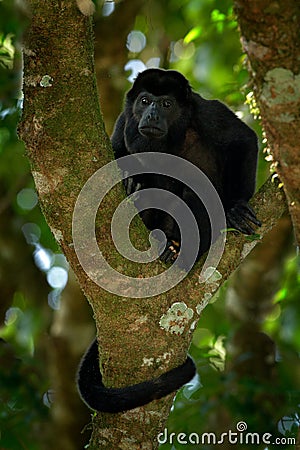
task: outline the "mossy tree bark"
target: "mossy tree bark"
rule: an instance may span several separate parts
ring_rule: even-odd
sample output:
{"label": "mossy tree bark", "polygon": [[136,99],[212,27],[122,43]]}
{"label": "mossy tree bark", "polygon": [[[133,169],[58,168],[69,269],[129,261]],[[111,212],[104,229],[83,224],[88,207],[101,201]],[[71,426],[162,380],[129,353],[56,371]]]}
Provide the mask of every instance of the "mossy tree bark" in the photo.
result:
{"label": "mossy tree bark", "polygon": [[[191,337],[191,326],[198,318],[199,307],[206,299],[205,294],[212,294],[239,264],[255,244],[246,240],[244,236],[230,236],[222,259],[218,269],[222,277],[213,283],[199,284],[200,261],[185,280],[168,292],[155,297],[143,299],[132,299],[110,294],[102,289],[87,276],[78,261],[72,239],[72,214],[77,197],[83,185],[95,171],[110,161],[112,157],[109,141],[105,132],[98,101],[94,70],[91,22],[78,11],[75,0],[57,1],[29,0],[32,16],[24,47],[24,109],[20,130],[20,134],[25,143],[41,205],[48,224],[69,261],[83,289],[93,308],[97,328],[103,366],[105,383],[110,386],[126,386],[161,374],[184,361]],[[156,437],[167,419],[173,396],[166,398],[127,413],[115,415],[103,414],[95,416],[91,448],[157,448]],[[110,233],[111,216],[124,196],[120,186],[108,193],[95,224],[97,237],[104,255],[115,267],[124,267],[132,277],[149,276],[161,270],[161,264],[143,267],[123,259],[113,248]],[[284,196],[274,183],[267,183],[255,198],[253,205],[264,224],[259,233],[266,234],[285,210]],[[194,316],[185,322],[181,334],[173,334],[160,328],[160,319],[173,304],[184,300]],[[140,222],[133,226],[134,243],[140,248],[147,242],[147,232]],[[150,365],[143,364],[144,357],[157,363]],[[165,360],[162,355],[170,355]]]}
{"label": "mossy tree bark", "polygon": [[275,1],[267,0],[234,0],[235,8],[238,18],[241,34],[242,45],[248,57],[250,71],[255,95],[272,158],[274,167],[284,185],[284,189],[288,199],[289,210],[291,214],[297,242],[300,245],[300,191],[299,187],[300,175],[300,153],[299,149],[300,135],[300,26],[300,5],[298,0],[279,0]]}

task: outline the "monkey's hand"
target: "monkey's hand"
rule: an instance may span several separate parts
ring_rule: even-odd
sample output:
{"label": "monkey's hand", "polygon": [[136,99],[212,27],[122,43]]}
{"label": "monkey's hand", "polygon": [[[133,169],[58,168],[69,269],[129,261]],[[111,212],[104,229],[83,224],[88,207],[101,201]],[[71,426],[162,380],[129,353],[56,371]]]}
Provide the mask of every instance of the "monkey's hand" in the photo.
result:
{"label": "monkey's hand", "polygon": [[233,228],[245,234],[249,235],[255,233],[255,226],[261,226],[261,222],[257,218],[255,212],[245,200],[240,200],[226,213],[227,223],[227,228]]}
{"label": "monkey's hand", "polygon": [[134,193],[139,191],[142,188],[141,183],[135,181],[134,177],[128,177],[128,172],[124,171],[124,177],[123,182],[126,194],[128,196]]}

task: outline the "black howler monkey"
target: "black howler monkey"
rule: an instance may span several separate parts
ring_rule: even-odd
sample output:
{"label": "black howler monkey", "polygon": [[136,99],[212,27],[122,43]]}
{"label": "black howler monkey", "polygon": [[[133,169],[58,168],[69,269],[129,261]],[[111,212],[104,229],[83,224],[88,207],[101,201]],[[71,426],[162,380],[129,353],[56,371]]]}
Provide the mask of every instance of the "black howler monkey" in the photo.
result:
{"label": "black howler monkey", "polygon": [[[117,120],[112,137],[112,144],[116,159],[131,154],[137,154],[141,152],[162,152],[185,158],[203,171],[214,185],[222,202],[226,215],[228,227],[232,227],[246,234],[253,234],[253,225],[261,225],[248,203],[254,192],[257,160],[257,137],[253,131],[222,103],[216,100],[206,100],[192,90],[186,78],[175,70],[149,69],[139,74],[126,98],[125,108]],[[170,191],[182,198],[192,211],[197,222],[201,238],[198,254],[198,258],[209,248],[211,239],[210,222],[203,204],[194,192],[180,182],[165,176],[154,174],[143,174],[127,179],[125,184],[127,196],[140,189],[159,188]],[[167,237],[167,246],[160,258],[165,261],[174,260],[180,247],[180,232],[175,220],[165,212],[153,209],[148,209],[139,213],[148,229],[161,229]]]}
{"label": "black howler monkey", "polygon": [[[253,225],[261,225],[248,203],[254,192],[257,160],[257,139],[255,133],[222,103],[216,100],[206,100],[192,90],[186,78],[175,70],[149,69],[139,74],[132,87],[126,96],[125,108],[117,120],[112,137],[112,145],[116,158],[142,152],[159,152],[171,154],[187,159],[205,173],[216,189],[222,202],[227,217],[227,226],[237,229],[246,234],[253,234]],[[194,362],[188,357],[185,363],[155,379],[121,389],[108,389],[103,384],[99,368],[97,344],[95,340],[83,358],[78,374],[78,386],[83,399],[92,409],[108,412],[118,412],[134,408],[166,395],[177,389],[192,378],[195,372]],[[200,246],[198,250],[198,258],[209,248],[211,239],[210,222],[204,207],[194,192],[178,181],[165,176],[154,174],[142,174],[126,179],[125,184],[127,195],[141,189],[158,188],[171,191],[185,201],[192,211],[196,219],[200,234]],[[153,208],[140,212],[143,221],[150,230],[161,229],[167,237],[167,245],[160,258],[166,262],[174,260],[180,248],[180,232],[174,219],[165,212]]]}

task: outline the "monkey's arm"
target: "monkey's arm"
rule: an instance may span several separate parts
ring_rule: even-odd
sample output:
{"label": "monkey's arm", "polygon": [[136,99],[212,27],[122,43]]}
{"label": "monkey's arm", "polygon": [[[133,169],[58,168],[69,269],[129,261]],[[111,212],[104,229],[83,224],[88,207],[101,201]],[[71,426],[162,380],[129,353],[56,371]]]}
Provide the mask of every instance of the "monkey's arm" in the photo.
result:
{"label": "monkey's arm", "polygon": [[159,377],[134,385],[122,388],[108,388],[103,385],[101,373],[99,367],[99,361],[97,341],[95,339],[90,346],[81,361],[77,376],[77,386],[82,399],[90,408],[99,411],[112,413],[116,413],[132,409],[146,404],[156,399],[159,399],[175,391],[192,379],[195,374],[196,369],[193,361],[189,356],[183,364],[167,372]]}
{"label": "monkey's arm", "polygon": [[235,228],[245,234],[251,234],[255,232],[255,226],[261,226],[261,222],[257,218],[255,213],[248,203],[248,202],[253,195],[255,190],[256,171],[258,150],[256,137],[250,128],[247,131],[244,141],[240,135],[240,140],[232,143],[229,152],[229,156],[227,164],[227,181],[226,185],[228,190],[227,197],[230,201],[226,206],[227,227]]}

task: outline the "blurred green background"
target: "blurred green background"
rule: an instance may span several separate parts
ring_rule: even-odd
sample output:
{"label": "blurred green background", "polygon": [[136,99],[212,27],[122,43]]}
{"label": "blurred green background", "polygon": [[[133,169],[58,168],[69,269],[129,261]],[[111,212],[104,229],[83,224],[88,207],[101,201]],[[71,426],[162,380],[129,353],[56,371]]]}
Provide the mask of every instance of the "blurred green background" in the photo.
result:
{"label": "blurred green background", "polygon": [[[53,433],[60,432],[56,449],[79,450],[88,440],[89,429],[82,435],[82,429],[89,420],[89,414],[77,398],[74,382],[76,363],[93,333],[91,314],[41,214],[24,147],[17,137],[17,126],[22,110],[21,78],[22,74],[21,40],[30,20],[30,12],[23,1],[1,0],[0,5],[0,295],[0,449],[53,449]],[[285,216],[229,281],[224,285],[202,313],[190,351],[198,366],[198,379],[179,392],[168,422],[168,432],[197,433],[235,431],[237,422],[246,421],[249,432],[267,433],[286,439],[280,446],[262,445],[254,448],[295,448],[287,443],[287,437],[296,437],[299,421],[300,282],[299,264],[289,218]],[[253,96],[232,3],[228,0],[154,1],[134,1],[98,2],[95,18],[95,59],[102,111],[109,134],[121,108],[124,94],[138,71],[154,66],[179,70],[189,79],[193,88],[206,98],[218,98],[227,104],[258,133],[260,150],[257,185],[261,185],[269,175],[270,169],[264,150],[263,137]],[[164,449],[195,448],[211,449],[217,445],[207,444],[197,447],[191,444],[183,445],[175,441],[160,446]],[[236,448],[249,448],[241,444]]]}

